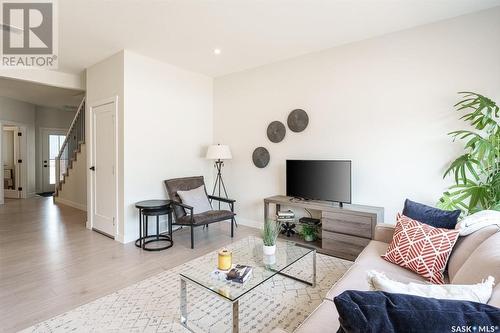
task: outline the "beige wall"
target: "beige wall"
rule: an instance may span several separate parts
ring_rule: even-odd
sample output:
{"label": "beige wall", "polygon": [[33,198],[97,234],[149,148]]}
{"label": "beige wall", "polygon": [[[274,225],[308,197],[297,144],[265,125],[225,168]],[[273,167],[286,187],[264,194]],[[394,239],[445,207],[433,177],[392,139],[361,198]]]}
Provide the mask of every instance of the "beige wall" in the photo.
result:
{"label": "beige wall", "polygon": [[[465,127],[453,110],[453,105],[459,98],[456,92],[466,90],[477,91],[500,101],[500,8],[487,11],[343,46],[215,79],[214,86],[214,141],[230,145],[234,159],[227,162],[224,171],[225,181],[231,196],[237,200],[237,211],[240,221],[256,225],[262,222],[263,197],[285,193],[285,159],[350,159],[353,163],[352,193],[353,203],[384,206],[386,222],[392,223],[396,214],[401,208],[406,197],[429,204],[435,204],[450,180],[443,180],[442,175],[448,162],[461,151],[460,144],[453,144],[445,133]],[[287,132],[284,142],[276,144],[266,139],[266,127],[271,121],[279,120],[285,123],[288,113],[294,108],[303,108],[308,112],[310,119],[309,127],[302,133]],[[254,147],[265,146],[270,151],[271,161],[266,169],[258,169],[252,163],[251,157]]]}

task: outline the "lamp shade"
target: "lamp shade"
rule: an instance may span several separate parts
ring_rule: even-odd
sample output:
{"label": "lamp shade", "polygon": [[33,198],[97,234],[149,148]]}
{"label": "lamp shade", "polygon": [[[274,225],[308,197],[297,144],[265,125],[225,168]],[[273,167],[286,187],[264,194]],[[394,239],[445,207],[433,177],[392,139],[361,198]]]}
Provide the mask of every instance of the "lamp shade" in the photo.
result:
{"label": "lamp shade", "polygon": [[221,160],[227,160],[232,159],[232,155],[229,146],[225,145],[217,144],[218,145],[213,145],[209,146],[207,151],[206,158],[206,159]]}

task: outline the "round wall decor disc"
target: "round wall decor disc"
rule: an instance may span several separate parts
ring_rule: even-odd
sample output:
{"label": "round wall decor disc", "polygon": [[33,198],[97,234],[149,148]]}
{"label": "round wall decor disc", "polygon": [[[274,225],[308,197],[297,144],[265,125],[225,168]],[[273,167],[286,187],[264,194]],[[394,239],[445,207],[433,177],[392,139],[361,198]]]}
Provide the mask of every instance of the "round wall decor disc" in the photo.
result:
{"label": "round wall decor disc", "polygon": [[302,132],[308,125],[309,119],[307,113],[302,109],[294,109],[289,115],[287,120],[287,124],[291,131],[296,132]]}
{"label": "round wall decor disc", "polygon": [[253,151],[252,158],[254,165],[259,168],[265,168],[268,164],[270,160],[270,155],[267,149],[263,147],[258,147]]}
{"label": "round wall decor disc", "polygon": [[284,139],[286,131],[286,128],[282,122],[278,121],[272,121],[268,126],[267,131],[267,135],[270,141],[276,143],[280,142]]}

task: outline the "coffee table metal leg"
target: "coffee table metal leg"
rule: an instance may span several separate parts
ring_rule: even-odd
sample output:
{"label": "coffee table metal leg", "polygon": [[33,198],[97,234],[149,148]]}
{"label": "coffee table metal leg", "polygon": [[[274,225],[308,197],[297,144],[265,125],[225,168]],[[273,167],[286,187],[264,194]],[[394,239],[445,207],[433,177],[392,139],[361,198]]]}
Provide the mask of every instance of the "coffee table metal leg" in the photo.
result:
{"label": "coffee table metal leg", "polygon": [[237,300],[233,302],[232,307],[232,332],[234,333],[238,333],[239,331],[239,304],[238,300]]}
{"label": "coffee table metal leg", "polygon": [[313,253],[313,270],[312,285],[313,289],[316,285],[316,250],[314,250]]}
{"label": "coffee table metal leg", "polygon": [[187,319],[188,321],[187,312],[187,295],[186,282],[185,280],[181,278],[180,281],[180,300],[181,324],[187,328]]}

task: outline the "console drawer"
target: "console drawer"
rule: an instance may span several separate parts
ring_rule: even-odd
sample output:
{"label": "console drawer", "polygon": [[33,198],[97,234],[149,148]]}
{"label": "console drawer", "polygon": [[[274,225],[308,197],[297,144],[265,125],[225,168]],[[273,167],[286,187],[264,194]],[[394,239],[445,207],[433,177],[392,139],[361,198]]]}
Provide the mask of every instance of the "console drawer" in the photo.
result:
{"label": "console drawer", "polygon": [[368,244],[370,241],[370,239],[363,238],[322,230],[322,248],[333,254],[333,255],[351,260],[354,260],[359,254]]}
{"label": "console drawer", "polygon": [[372,218],[368,216],[357,215],[351,214],[346,214],[330,212],[322,212],[322,229],[327,231],[336,232],[344,234],[367,238],[372,239]]}

